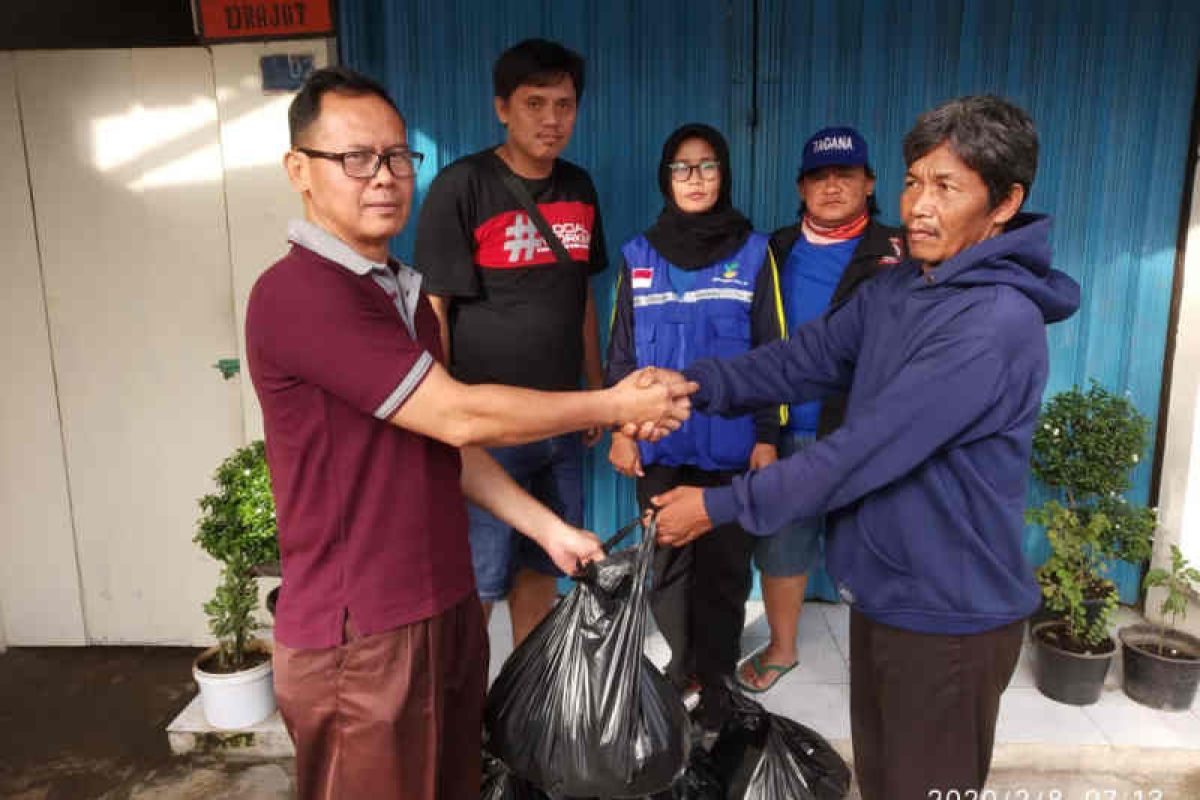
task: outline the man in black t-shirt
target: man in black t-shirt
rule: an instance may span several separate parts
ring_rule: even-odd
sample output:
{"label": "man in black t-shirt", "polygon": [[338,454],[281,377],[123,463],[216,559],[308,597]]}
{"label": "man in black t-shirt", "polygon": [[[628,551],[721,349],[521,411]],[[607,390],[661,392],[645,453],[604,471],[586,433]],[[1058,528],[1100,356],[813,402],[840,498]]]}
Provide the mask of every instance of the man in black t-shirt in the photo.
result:
{"label": "man in black t-shirt", "polygon": [[[594,302],[588,278],[608,266],[594,185],[585,170],[558,158],[570,140],[583,87],[583,59],[555,42],[536,39],[520,42],[501,55],[494,66],[495,112],[508,133],[503,144],[465,157],[446,167],[434,180],[423,203],[417,229],[415,261],[440,322],[443,347],[455,378],[468,383],[497,383],[547,390],[577,390],[582,375],[591,389],[603,387]],[[472,505],[469,510],[471,546],[478,592],[487,612],[495,601],[508,598],[515,646],[542,620],[554,601],[558,571],[542,552],[490,514]],[[490,449],[493,456],[519,482],[571,524],[582,525],[582,444],[593,445],[600,432],[590,431],[581,439],[574,434],[521,446]],[[507,173],[521,180],[572,261],[562,264],[501,178]]]}

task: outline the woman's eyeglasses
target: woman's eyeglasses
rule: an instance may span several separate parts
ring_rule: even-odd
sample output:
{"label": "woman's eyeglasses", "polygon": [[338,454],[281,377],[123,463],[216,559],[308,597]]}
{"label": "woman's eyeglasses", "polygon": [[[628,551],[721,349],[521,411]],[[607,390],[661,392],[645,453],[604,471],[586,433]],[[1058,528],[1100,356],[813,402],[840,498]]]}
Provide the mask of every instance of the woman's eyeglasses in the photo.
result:
{"label": "woman's eyeglasses", "polygon": [[689,181],[695,169],[703,180],[708,181],[716,180],[720,175],[720,161],[706,160],[695,164],[690,164],[686,162],[672,162],[667,165],[672,182],[684,182]]}

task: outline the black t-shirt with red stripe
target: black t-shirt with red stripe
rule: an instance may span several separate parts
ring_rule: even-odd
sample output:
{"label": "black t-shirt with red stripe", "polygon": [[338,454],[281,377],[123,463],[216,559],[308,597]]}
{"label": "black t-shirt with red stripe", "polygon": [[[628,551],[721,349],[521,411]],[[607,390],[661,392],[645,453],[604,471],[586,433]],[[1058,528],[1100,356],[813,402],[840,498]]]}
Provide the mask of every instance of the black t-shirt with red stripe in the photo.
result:
{"label": "black t-shirt with red stripe", "polygon": [[452,297],[450,321],[451,339],[451,373],[466,383],[498,383],[548,390],[578,389],[583,355],[582,329],[589,276],[606,268],[607,259],[595,190],[587,171],[559,158],[549,178],[537,180],[521,179],[574,262],[570,267],[561,264],[495,171],[509,169],[491,149],[464,157],[443,169],[433,182],[423,202],[417,229],[414,266],[424,275],[423,290],[429,294]]}

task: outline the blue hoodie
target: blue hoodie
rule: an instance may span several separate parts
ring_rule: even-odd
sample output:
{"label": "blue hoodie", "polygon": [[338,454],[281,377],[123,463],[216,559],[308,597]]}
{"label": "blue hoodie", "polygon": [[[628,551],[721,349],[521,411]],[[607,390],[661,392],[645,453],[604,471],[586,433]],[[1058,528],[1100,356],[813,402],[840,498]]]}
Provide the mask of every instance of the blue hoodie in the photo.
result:
{"label": "blue hoodie", "polygon": [[880,623],[914,631],[954,635],[983,632],[1027,616],[1039,603],[1039,591],[1021,547],[1031,440],[1048,371],[1045,325],[1068,318],[1078,307],[1079,287],[1069,276],[1050,268],[1049,217],[1022,213],[999,235],[958,253],[925,276],[913,260],[882,273],[826,315],[797,329],[789,340],[763,346],[733,359],[697,361],[684,372],[702,386],[692,402],[701,411],[737,415],[767,404],[805,402],[838,390],[849,392],[844,426],[790,458],[736,478],[731,486],[705,490],[704,503],[714,526],[735,520],[752,533],[767,535],[792,520],[834,511],[827,547],[827,567],[843,595],[862,613]]}

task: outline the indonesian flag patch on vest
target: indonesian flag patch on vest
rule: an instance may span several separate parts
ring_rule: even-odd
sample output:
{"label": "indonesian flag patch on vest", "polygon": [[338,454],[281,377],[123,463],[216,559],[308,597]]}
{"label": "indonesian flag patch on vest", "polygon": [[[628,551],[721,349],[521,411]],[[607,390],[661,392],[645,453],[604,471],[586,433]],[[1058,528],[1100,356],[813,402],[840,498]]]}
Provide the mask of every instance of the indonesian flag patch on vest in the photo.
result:
{"label": "indonesian flag patch on vest", "polygon": [[641,289],[650,288],[653,280],[653,268],[649,267],[638,267],[630,269],[631,283],[632,288],[637,289]]}

